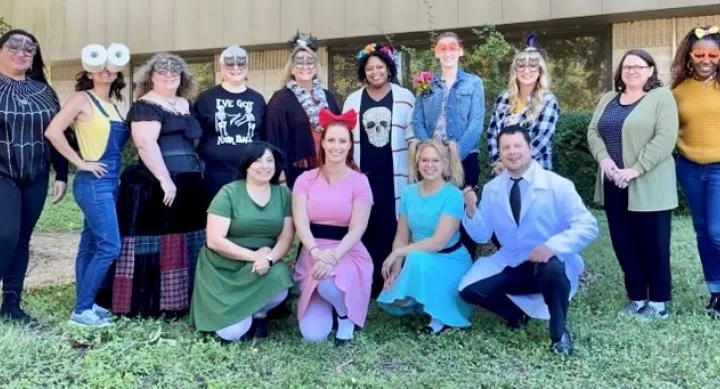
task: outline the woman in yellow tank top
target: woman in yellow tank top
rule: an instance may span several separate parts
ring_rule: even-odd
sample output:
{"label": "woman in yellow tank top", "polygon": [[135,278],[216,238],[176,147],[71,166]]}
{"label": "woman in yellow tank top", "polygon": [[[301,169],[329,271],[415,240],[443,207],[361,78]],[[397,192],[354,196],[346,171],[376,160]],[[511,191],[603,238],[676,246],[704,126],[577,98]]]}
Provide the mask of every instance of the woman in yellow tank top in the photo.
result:
{"label": "woman in yellow tank top", "polygon": [[[60,153],[76,166],[78,170],[73,182],[73,194],[85,217],[76,262],[76,306],[70,318],[71,324],[89,327],[101,327],[110,324],[110,314],[108,310],[95,304],[95,297],[110,267],[120,253],[121,244],[116,207],[119,174],[122,162],[122,150],[129,137],[129,132],[116,106],[111,103],[112,99],[122,101],[122,91],[125,86],[123,74],[119,70],[130,60],[125,46],[113,44],[108,51],[121,46],[118,52],[110,53],[108,63],[98,66],[96,57],[106,55],[98,45],[88,45],[83,51],[83,63],[85,70],[76,75],[76,92],[65,104],[44,133]],[[71,147],[64,135],[64,130],[73,124],[79,148],[79,153]],[[125,63],[117,64],[118,55],[126,57]],[[87,48],[98,50],[86,58]]]}

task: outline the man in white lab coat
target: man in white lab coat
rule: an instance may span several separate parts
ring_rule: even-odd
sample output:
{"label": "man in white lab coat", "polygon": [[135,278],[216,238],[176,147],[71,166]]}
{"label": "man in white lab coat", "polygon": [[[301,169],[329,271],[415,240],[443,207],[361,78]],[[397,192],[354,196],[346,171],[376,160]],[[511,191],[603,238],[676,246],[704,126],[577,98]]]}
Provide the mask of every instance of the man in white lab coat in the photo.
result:
{"label": "man in white lab coat", "polygon": [[478,243],[487,242],[494,232],[501,245],[501,249],[488,258],[480,258],[462,280],[459,286],[461,297],[467,302],[484,307],[507,320],[509,328],[519,328],[531,317],[550,320],[551,350],[558,354],[571,355],[572,341],[566,323],[569,300],[577,291],[579,278],[584,266],[580,254],[598,235],[597,221],[585,206],[571,181],[544,169],[531,158],[532,153],[529,136],[521,126],[513,126],[504,129],[499,135],[500,158],[506,170],[484,186],[478,208],[476,192],[469,188],[464,191],[466,212],[463,224],[471,237]]}

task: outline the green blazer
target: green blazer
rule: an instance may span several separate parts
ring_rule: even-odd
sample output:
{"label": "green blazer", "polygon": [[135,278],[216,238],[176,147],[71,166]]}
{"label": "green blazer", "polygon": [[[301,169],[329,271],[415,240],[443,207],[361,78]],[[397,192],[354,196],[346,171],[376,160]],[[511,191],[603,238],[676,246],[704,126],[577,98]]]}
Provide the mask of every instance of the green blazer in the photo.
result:
{"label": "green blazer", "polygon": [[[672,154],[677,140],[679,123],[677,106],[671,91],[666,88],[657,88],[648,92],[628,116],[623,125],[622,132],[622,149],[624,168],[632,168],[638,171],[641,175],[629,183],[629,211],[658,211],[674,209],[678,206],[675,165]],[[619,93],[612,91],[603,96],[596,108],[587,133],[589,148],[594,158],[598,163],[609,155],[597,128],[597,124],[607,105]],[[595,191],[595,201],[603,205],[603,172],[598,169]]]}

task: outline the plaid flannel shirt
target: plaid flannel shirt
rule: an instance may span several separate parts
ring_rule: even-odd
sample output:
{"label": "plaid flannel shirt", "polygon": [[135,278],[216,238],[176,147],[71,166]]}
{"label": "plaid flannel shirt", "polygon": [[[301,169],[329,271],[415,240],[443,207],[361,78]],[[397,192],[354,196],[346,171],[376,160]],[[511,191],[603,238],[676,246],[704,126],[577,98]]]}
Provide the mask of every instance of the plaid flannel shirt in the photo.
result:
{"label": "plaid flannel shirt", "polygon": [[[532,158],[537,161],[545,170],[552,170],[552,139],[558,119],[559,107],[556,97],[548,92],[545,97],[543,106],[535,120],[524,125],[528,131],[533,149]],[[517,123],[523,123],[527,116],[527,107],[523,108],[520,114],[515,116],[518,120],[511,122],[513,116],[510,112],[510,104],[508,92],[504,91],[497,98],[489,125],[487,138],[490,163],[493,164],[499,160],[499,150],[497,139],[500,132],[504,127]]]}

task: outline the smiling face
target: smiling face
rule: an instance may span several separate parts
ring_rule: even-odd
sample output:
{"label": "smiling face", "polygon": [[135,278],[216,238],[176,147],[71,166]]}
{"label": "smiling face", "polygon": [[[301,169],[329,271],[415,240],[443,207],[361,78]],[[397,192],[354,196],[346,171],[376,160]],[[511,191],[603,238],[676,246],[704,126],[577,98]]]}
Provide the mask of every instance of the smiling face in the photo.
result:
{"label": "smiling face", "polygon": [[366,64],[365,69],[365,74],[368,85],[376,88],[380,88],[389,82],[389,73],[388,68],[382,60],[376,56],[370,56]]}
{"label": "smiling face", "polygon": [[313,80],[317,74],[317,57],[304,50],[299,50],[293,57],[293,66],[291,72],[297,82],[309,82]]}
{"label": "smiling face", "polygon": [[716,41],[707,39],[696,41],[692,46],[690,52],[690,63],[695,74],[700,79],[707,79],[713,77],[717,74],[720,61],[720,47]]}
{"label": "smiling face", "polygon": [[430,145],[422,148],[417,159],[417,168],[420,175],[422,176],[423,180],[433,181],[443,179],[443,172],[447,170],[448,164],[438,150],[434,146]]}
{"label": "smiling face", "polygon": [[435,47],[435,56],[439,61],[442,67],[449,68],[457,66],[460,58],[464,55],[463,49],[457,39],[450,37],[444,37],[438,41]]}
{"label": "smiling face", "polygon": [[176,92],[180,85],[183,68],[183,65],[173,60],[158,61],[153,67],[151,78],[153,89]]}
{"label": "smiling face", "polygon": [[32,41],[29,37],[21,34],[15,34],[10,37],[0,49],[0,63],[5,71],[16,74],[23,74],[27,72],[32,65],[33,59],[38,49],[38,45]]}
{"label": "smiling face", "polygon": [[352,157],[349,152],[352,145],[352,141],[350,131],[344,125],[335,123],[336,124],[330,124],[325,130],[321,144],[324,153],[325,163],[348,163],[348,159]]}
{"label": "smiling face", "polygon": [[266,149],[263,155],[249,166],[247,170],[247,179],[260,183],[269,183],[275,174],[275,159],[273,153],[269,150]]}
{"label": "smiling face", "polygon": [[626,56],[622,62],[621,71],[621,78],[624,84],[630,89],[643,88],[646,84],[653,73],[654,69],[644,60],[638,56],[630,54]]}
{"label": "smiling face", "polygon": [[102,72],[94,72],[88,73],[88,78],[93,80],[93,85],[109,85],[113,83],[118,77],[118,73],[112,72],[104,68]]}
{"label": "smiling face", "polygon": [[518,132],[514,133],[502,134],[499,140],[499,146],[500,158],[503,165],[511,174],[521,172],[530,164],[532,155],[530,146],[527,140],[523,134]]}
{"label": "smiling face", "polygon": [[221,75],[223,80],[228,82],[235,83],[245,83],[248,72],[248,68],[247,57],[241,58],[235,57],[230,58],[225,58],[221,65]]}
{"label": "smiling face", "polygon": [[519,85],[534,86],[537,82],[540,76],[542,70],[541,65],[541,59],[539,53],[533,53],[523,52],[516,57],[513,64],[517,82]]}

